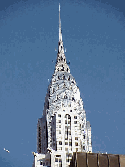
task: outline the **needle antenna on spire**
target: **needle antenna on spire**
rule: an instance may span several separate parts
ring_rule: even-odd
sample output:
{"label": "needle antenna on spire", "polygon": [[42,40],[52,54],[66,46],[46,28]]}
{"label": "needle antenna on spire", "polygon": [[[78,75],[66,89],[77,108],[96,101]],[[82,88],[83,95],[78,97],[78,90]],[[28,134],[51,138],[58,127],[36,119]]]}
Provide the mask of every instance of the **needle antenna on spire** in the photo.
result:
{"label": "needle antenna on spire", "polygon": [[61,25],[60,12],[60,2],[59,4],[59,41],[62,41],[62,36],[61,29]]}
{"label": "needle antenna on spire", "polygon": [[59,13],[60,11],[60,2],[59,4]]}

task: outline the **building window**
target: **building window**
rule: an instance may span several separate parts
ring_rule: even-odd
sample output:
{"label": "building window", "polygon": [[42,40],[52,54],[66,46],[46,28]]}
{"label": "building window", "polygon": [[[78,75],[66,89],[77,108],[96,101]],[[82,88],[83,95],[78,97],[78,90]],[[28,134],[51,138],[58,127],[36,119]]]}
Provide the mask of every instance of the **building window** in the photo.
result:
{"label": "building window", "polygon": [[69,158],[65,160],[67,161],[65,162],[69,162]]}
{"label": "building window", "polygon": [[69,146],[72,146],[72,142],[69,142]]}
{"label": "building window", "polygon": [[58,117],[61,117],[61,114],[58,114]]}
{"label": "building window", "polygon": [[59,123],[61,123],[61,120],[59,120]]}
{"label": "building window", "polygon": [[63,75],[63,81],[65,78],[64,73]]}
{"label": "building window", "polygon": [[68,142],[65,142],[65,145],[68,145]]}
{"label": "building window", "polygon": [[48,165],[48,162],[46,162],[46,165]]}
{"label": "building window", "polygon": [[85,150],[85,146],[83,146],[83,150]]}
{"label": "building window", "polygon": [[74,119],[77,119],[77,116],[74,116]]}
{"label": "building window", "polygon": [[69,153],[69,157],[72,157],[72,153]]}
{"label": "building window", "polygon": [[61,157],[61,155],[56,155],[56,157]]}
{"label": "building window", "polygon": [[72,101],[75,101],[74,97],[72,97]]}
{"label": "building window", "polygon": [[72,112],[72,110],[69,111]]}
{"label": "building window", "polygon": [[59,134],[61,134],[61,130],[59,130]]}
{"label": "building window", "polygon": [[75,140],[78,140],[78,137],[75,137]]}
{"label": "building window", "polygon": [[61,128],[61,125],[59,125],[59,128]]}
{"label": "building window", "polygon": [[64,71],[64,67],[63,66],[62,71]]}
{"label": "building window", "polygon": [[79,143],[75,142],[75,146],[78,146],[78,144]]}
{"label": "building window", "polygon": [[47,108],[49,108],[49,102],[47,102]]}
{"label": "building window", "polygon": [[68,151],[68,148],[65,148],[65,151]]}
{"label": "building window", "polygon": [[67,87],[66,86],[64,82],[63,88]]}
{"label": "building window", "polygon": [[40,161],[40,165],[44,164],[42,163],[44,162]]}
{"label": "building window", "polygon": [[85,139],[85,135],[83,135],[84,140]]}
{"label": "building window", "polygon": [[55,158],[55,162],[58,162],[58,158]]}
{"label": "building window", "polygon": [[66,135],[65,140],[68,140],[68,136],[67,137]]}
{"label": "building window", "polygon": [[59,141],[59,145],[62,145],[62,141]]}
{"label": "building window", "polygon": [[67,99],[67,96],[65,94],[64,99]]}
{"label": "building window", "polygon": [[77,121],[74,121],[74,124],[77,124]]}
{"label": "building window", "polygon": [[59,159],[59,162],[62,162],[62,159]]}
{"label": "building window", "polygon": [[61,125],[59,125],[59,128],[61,128]]}
{"label": "building window", "polygon": [[62,162],[59,162],[59,167],[62,167]]}

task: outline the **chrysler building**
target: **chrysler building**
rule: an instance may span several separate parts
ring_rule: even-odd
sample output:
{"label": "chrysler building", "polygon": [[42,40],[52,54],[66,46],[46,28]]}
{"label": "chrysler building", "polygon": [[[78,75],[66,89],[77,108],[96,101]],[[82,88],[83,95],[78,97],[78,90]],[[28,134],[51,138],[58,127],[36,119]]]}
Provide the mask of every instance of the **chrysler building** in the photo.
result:
{"label": "chrysler building", "polygon": [[80,96],[80,91],[76,83],[75,78],[71,75],[69,67],[67,63],[63,45],[61,28],[60,9],[60,4],[59,6],[59,35],[58,50],[56,62],[55,69],[50,82],[45,99],[44,108],[42,116],[43,117],[38,119],[37,130],[37,153],[33,152],[34,156],[34,161],[33,166],[38,167],[48,166],[55,167],[69,167],[73,152],[92,152],[91,133],[91,127],[89,121],[86,121],[86,113],[83,107],[83,102]]}

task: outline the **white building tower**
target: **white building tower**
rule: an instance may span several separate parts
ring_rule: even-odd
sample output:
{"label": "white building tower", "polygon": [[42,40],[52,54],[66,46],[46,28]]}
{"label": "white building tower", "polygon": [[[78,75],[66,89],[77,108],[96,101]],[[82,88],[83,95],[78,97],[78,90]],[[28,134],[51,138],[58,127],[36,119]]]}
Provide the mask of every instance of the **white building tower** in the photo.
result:
{"label": "white building tower", "polygon": [[42,118],[38,118],[37,133],[37,153],[34,152],[34,167],[41,166],[62,167],[66,167],[70,165],[71,160],[73,152],[92,152],[91,137],[91,127],[89,121],[86,121],[86,113],[83,107],[83,102],[80,96],[80,92],[75,80],[74,77],[70,74],[70,70],[66,60],[62,38],[61,28],[60,11],[60,4],[59,7],[59,35],[58,50],[56,63],[55,70],[50,83],[48,89],[45,99],[44,108]]}

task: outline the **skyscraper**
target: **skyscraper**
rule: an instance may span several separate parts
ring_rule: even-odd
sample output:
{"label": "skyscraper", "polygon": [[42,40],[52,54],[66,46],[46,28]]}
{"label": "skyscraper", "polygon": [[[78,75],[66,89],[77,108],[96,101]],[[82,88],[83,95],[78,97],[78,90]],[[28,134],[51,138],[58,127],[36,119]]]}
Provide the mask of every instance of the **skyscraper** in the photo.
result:
{"label": "skyscraper", "polygon": [[69,166],[73,153],[77,151],[80,152],[92,152],[91,137],[91,127],[89,121],[86,121],[86,113],[83,107],[83,102],[80,96],[80,92],[78,87],[74,78],[70,73],[70,69],[66,60],[63,43],[62,38],[61,26],[60,11],[60,4],[59,7],[59,35],[58,50],[55,68],[55,70],[50,83],[48,87],[47,93],[45,99],[44,108],[42,116],[43,117],[38,119],[37,130],[37,153],[34,152],[34,166],[40,166],[64,167]]}

